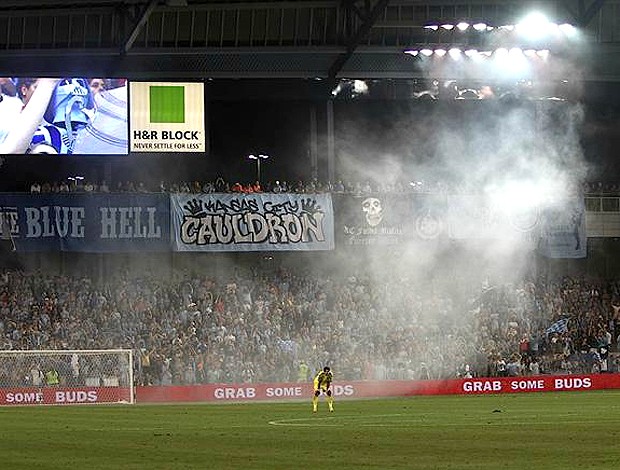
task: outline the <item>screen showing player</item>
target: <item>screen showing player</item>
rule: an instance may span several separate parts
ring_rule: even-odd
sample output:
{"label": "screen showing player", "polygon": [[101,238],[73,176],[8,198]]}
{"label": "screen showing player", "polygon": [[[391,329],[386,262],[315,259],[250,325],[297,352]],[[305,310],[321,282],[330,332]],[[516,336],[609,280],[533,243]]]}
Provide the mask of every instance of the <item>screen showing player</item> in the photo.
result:
{"label": "screen showing player", "polygon": [[0,77],[0,154],[105,155],[128,155],[127,79],[82,77],[58,78]]}

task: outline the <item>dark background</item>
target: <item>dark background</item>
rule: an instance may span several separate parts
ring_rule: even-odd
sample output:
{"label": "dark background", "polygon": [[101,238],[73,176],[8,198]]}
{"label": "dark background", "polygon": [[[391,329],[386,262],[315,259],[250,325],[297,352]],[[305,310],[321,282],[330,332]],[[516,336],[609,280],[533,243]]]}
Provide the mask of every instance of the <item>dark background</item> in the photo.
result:
{"label": "dark background", "polygon": [[[265,153],[271,157],[261,165],[262,180],[308,180],[315,176],[327,181],[327,105],[331,98],[333,106],[336,157],[335,164],[335,179],[357,177],[351,170],[352,161],[342,162],[343,153],[355,153],[355,164],[362,168],[370,163],[376,166],[378,155],[390,154],[390,158],[400,159],[407,167],[415,169],[416,164],[432,165],[435,154],[422,144],[438,131],[453,128],[455,132],[467,132],[468,127],[486,120],[490,129],[515,102],[420,101],[411,98],[412,82],[393,80],[374,81],[369,94],[355,98],[348,96],[331,97],[327,83],[311,80],[235,80],[224,79],[206,82],[208,146],[208,154],[132,154],[125,156],[57,156],[46,155],[3,156],[0,171],[0,182],[3,191],[26,191],[32,181],[57,181],[79,174],[93,181],[107,180],[109,184],[127,180],[142,181],[154,189],[162,179],[169,181],[215,180],[219,175],[230,181],[250,182],[256,178],[256,164],[246,158],[250,153]],[[617,151],[620,135],[617,131],[620,117],[620,86],[615,83],[587,83],[579,97],[569,97],[569,101],[582,103],[585,111],[585,119],[580,130],[580,141],[585,158],[590,163],[589,180],[614,181],[620,179]],[[317,160],[315,167],[311,160],[311,116],[315,116],[317,134]],[[533,109],[540,102],[524,100],[517,105]],[[408,138],[418,143],[415,148],[407,146]]]}

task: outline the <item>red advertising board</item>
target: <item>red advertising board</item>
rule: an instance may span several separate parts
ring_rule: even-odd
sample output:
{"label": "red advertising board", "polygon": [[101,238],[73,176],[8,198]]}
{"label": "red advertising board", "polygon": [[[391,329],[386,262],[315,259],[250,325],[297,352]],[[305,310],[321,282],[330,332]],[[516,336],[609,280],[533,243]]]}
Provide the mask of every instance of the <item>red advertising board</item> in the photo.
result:
{"label": "red advertising board", "polygon": [[[596,375],[572,375],[496,378],[414,381],[346,381],[332,385],[334,396],[338,398],[365,398],[428,395],[513,393],[552,391],[567,391],[613,389],[620,388],[620,374],[600,374]],[[262,401],[290,399],[305,399],[312,395],[312,386],[308,383],[262,383],[260,384],[214,384],[190,386],[137,387],[136,394],[137,402],[147,403],[160,402],[201,402]]]}
{"label": "red advertising board", "polygon": [[115,403],[126,402],[130,402],[130,388],[109,387],[21,387],[19,388],[0,388],[0,405],[30,405],[73,404]]}
{"label": "red advertising board", "polygon": [[[598,374],[594,375],[568,375],[525,377],[439,380],[419,381],[347,381],[332,384],[333,395],[338,399],[347,398],[369,398],[426,395],[519,393],[553,391],[580,391],[587,390],[620,389],[620,374]],[[136,388],[136,401],[140,403],[200,402],[228,402],[308,399],[312,394],[312,385],[308,383],[260,383],[258,384],[214,384],[187,386],[141,386]],[[129,389],[117,387],[50,387],[46,388],[32,387],[0,388],[0,405],[81,404],[130,402]]]}

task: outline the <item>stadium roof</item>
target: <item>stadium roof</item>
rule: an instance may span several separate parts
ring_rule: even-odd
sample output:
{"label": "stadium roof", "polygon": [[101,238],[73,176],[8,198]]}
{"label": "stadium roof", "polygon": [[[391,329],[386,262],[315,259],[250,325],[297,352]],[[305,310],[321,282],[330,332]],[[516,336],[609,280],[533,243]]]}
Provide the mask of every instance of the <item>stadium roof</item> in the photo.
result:
{"label": "stadium roof", "polygon": [[430,21],[483,21],[489,24],[513,24],[530,9],[540,7],[556,22],[569,22],[581,29],[585,38],[581,47],[560,49],[560,54],[572,54],[570,59],[583,64],[586,79],[617,82],[620,77],[620,29],[617,24],[620,10],[620,0],[592,0],[532,1],[472,0],[468,2],[401,0],[291,0],[284,1],[140,0],[3,0],[0,5],[0,42],[3,57],[0,74],[28,75],[80,73],[92,76],[100,74],[141,78],[186,78],[199,77],[222,78],[422,78],[427,73],[402,51],[412,47],[472,40],[455,37],[457,30],[433,32],[424,27]]}

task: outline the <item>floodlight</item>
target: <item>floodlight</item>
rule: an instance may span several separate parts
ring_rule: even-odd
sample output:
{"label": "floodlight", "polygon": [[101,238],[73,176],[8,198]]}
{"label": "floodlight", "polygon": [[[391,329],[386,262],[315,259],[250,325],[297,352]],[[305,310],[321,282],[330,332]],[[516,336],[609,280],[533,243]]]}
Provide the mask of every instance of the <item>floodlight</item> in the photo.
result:
{"label": "floodlight", "polygon": [[442,57],[446,55],[447,51],[445,49],[441,49],[441,48],[439,49],[435,49],[434,53],[439,57]]}
{"label": "floodlight", "polygon": [[454,27],[454,25],[452,24],[443,24],[440,26],[444,29],[449,31],[453,29]]}
{"label": "floodlight", "polygon": [[473,57],[478,55],[478,51],[475,49],[469,49],[465,51],[465,55],[468,57]]}
{"label": "floodlight", "polygon": [[487,24],[482,22],[478,23],[476,23],[472,26],[474,30],[481,32],[487,30]]}
{"label": "floodlight", "polygon": [[517,31],[528,39],[538,39],[544,36],[550,32],[550,23],[544,14],[537,12],[532,12],[516,25]]}
{"label": "floodlight", "polygon": [[512,57],[518,56],[522,56],[523,54],[523,50],[517,47],[514,47],[509,50],[509,55]]}
{"label": "floodlight", "polygon": [[572,25],[567,23],[563,23],[558,26],[559,30],[564,34],[569,37],[571,37],[575,35],[577,31],[577,29]]}
{"label": "floodlight", "polygon": [[458,59],[460,56],[461,58],[462,51],[458,48],[451,48],[448,52],[451,58],[456,59]]}
{"label": "floodlight", "polygon": [[470,25],[466,22],[459,22],[456,26],[460,31],[464,31],[468,29]]}
{"label": "floodlight", "polygon": [[433,53],[434,52],[430,49],[427,48],[420,50],[420,52],[423,55],[428,57],[432,55]]}
{"label": "floodlight", "polygon": [[419,55],[419,51],[417,50],[407,50],[403,52],[406,54],[410,54],[408,55],[414,56],[414,57]]}
{"label": "floodlight", "polygon": [[369,88],[367,84],[364,80],[354,80],[353,85],[353,93],[358,94],[367,94],[369,90]]}

